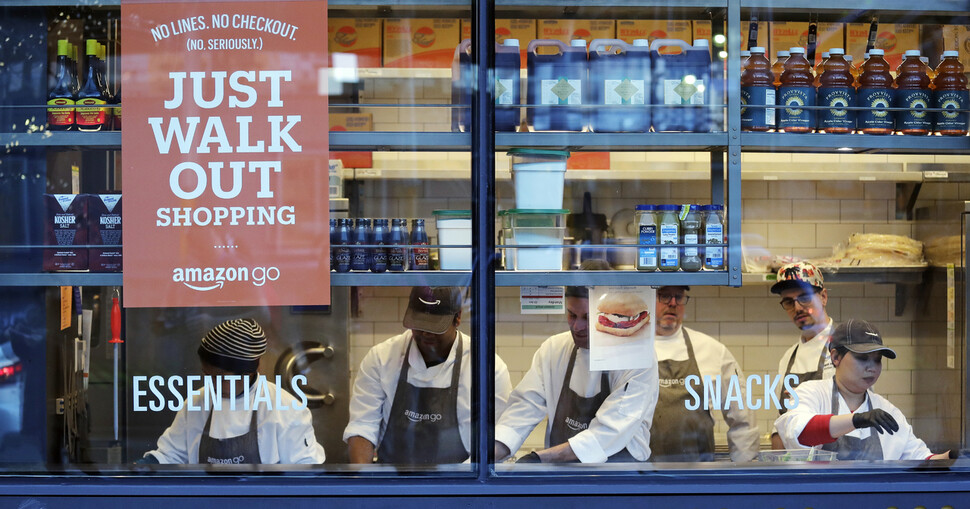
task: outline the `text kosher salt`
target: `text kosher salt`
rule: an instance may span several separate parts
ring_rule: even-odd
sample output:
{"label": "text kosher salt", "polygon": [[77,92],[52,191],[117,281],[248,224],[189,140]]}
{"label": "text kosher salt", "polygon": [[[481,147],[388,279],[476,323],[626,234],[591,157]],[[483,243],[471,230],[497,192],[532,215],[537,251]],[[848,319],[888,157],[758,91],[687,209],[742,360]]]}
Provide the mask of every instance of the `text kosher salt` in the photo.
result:
{"label": "text kosher salt", "polygon": [[[256,119],[251,115],[234,115],[229,122],[237,124],[238,138],[235,144],[230,143],[223,116],[149,117],[147,121],[152,130],[158,154],[168,154],[176,147],[179,154],[232,154],[301,153],[302,146],[292,134],[302,120],[302,115],[283,115],[266,115],[265,120],[269,127],[268,139],[251,140],[250,127]],[[166,110],[177,110],[190,100],[193,106],[206,110],[224,108],[245,110],[262,101],[270,109],[283,109],[282,85],[292,80],[291,70],[238,70],[233,72],[223,71],[195,72],[170,72],[168,76],[172,86],[172,96],[162,104]],[[205,167],[193,161],[177,163],[170,172],[169,184],[173,195],[180,200],[193,200],[210,191],[212,196],[225,200],[237,199],[243,192],[243,170],[256,175],[257,192],[248,196],[258,199],[273,199],[277,174],[282,173],[282,161],[245,159],[234,161],[209,161]],[[159,208],[156,214],[156,226],[202,226],[224,224],[237,225],[292,224],[296,222],[294,207],[235,203],[225,207],[189,207]],[[188,182],[195,181],[195,185],[184,186],[183,175]]]}

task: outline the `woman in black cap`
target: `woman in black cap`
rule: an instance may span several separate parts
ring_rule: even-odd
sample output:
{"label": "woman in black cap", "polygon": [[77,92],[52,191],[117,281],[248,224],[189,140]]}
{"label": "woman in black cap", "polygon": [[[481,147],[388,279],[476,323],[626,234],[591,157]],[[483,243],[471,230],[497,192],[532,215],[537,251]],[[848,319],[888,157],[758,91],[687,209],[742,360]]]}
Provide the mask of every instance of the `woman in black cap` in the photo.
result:
{"label": "woman in black cap", "polygon": [[[226,321],[209,331],[202,339],[198,352],[205,377],[211,383],[183,404],[172,424],[158,440],[157,449],[147,452],[138,463],[189,464],[319,464],[325,462],[324,448],[316,441],[309,409],[294,397],[258,375],[259,358],[266,352],[266,336],[256,320],[246,318]],[[218,406],[202,392],[218,390],[220,386],[222,399]]]}
{"label": "woman in black cap", "polygon": [[822,450],[835,451],[839,460],[873,460],[942,459],[948,457],[948,452],[934,455],[921,439],[917,438],[902,412],[886,399],[870,390],[881,374],[881,357],[896,358],[896,352],[883,344],[881,336],[876,328],[867,321],[851,319],[836,328],[831,339],[831,357],[836,369],[834,379],[805,381],[795,389],[794,407],[777,419],[774,424],[786,448],[792,449],[819,446]]}

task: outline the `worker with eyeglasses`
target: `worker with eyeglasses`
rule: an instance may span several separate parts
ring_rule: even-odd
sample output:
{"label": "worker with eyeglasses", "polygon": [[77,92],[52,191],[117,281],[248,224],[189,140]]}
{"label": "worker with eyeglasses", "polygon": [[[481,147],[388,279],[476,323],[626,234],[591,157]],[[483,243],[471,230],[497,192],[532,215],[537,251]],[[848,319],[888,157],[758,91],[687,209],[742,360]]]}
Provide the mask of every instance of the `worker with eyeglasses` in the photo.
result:
{"label": "worker with eyeglasses", "polygon": [[[715,460],[714,407],[720,408],[722,417],[727,425],[727,442],[731,459],[736,462],[752,461],[758,454],[760,438],[755,412],[744,405],[725,405],[733,378],[740,382],[741,398],[746,399],[744,377],[736,360],[726,346],[711,336],[683,326],[690,298],[688,286],[664,286],[657,289],[655,319],[655,350],[657,355],[659,376],[659,394],[650,433],[651,462],[690,462]],[[721,381],[709,385],[720,388],[720,394],[710,393],[691,381],[696,379],[687,377],[696,377],[705,385],[704,379]],[[696,394],[703,394],[706,401],[701,405],[696,400]],[[689,385],[695,390],[692,396]]]}
{"label": "worker with eyeglasses", "polygon": [[[778,270],[776,283],[771,287],[771,292],[781,296],[780,305],[801,332],[799,340],[788,349],[779,361],[778,373],[782,379],[789,375],[797,375],[798,381],[793,386],[812,380],[827,380],[833,377],[836,370],[831,357],[829,344],[836,325],[826,312],[827,296],[821,272],[816,266],[807,262],[796,262],[785,265]],[[782,442],[777,433],[773,433],[771,439],[773,449],[784,449]],[[790,397],[786,390],[782,388],[780,414],[785,414],[784,401]]]}

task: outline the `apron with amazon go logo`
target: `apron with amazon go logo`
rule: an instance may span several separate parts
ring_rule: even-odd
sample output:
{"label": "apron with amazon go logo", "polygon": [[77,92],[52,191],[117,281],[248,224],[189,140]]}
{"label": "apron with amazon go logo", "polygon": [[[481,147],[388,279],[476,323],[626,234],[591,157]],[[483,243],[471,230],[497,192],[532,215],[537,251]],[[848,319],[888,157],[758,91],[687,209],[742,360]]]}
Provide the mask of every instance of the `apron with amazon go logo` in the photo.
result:
{"label": "apron with amazon go logo", "polygon": [[[569,387],[578,350],[578,346],[573,346],[570,358],[557,404],[554,418],[549,433],[549,445],[553,446],[565,443],[574,436],[587,429],[599,409],[610,394],[610,387],[608,377],[605,371],[601,373],[601,390],[592,397],[581,397]],[[633,462],[637,460],[625,448],[608,458],[607,462]]]}
{"label": "apron with amazon go logo", "polygon": [[409,367],[409,354],[413,340],[408,343],[386,429],[377,453],[378,462],[390,464],[432,464],[461,463],[470,457],[461,439],[457,414],[457,404],[462,358],[462,339],[460,333],[457,340],[456,355],[452,371],[451,386],[446,388],[416,387],[407,382]]}
{"label": "apron with amazon go logo", "polygon": [[251,412],[251,419],[249,429],[244,435],[222,439],[218,439],[210,437],[210,428],[212,417],[211,411],[203,428],[198,454],[200,462],[212,464],[261,464],[261,459],[258,446],[257,421],[257,413],[255,409]]}
{"label": "apron with amazon go logo", "polygon": [[688,393],[684,380],[691,375],[700,376],[700,372],[688,333],[682,328],[687,351],[688,359],[683,361],[667,360],[658,362],[659,379],[664,380],[676,380],[680,382],[666,387],[661,387],[650,432],[651,462],[677,462],[714,461],[714,421],[709,411],[699,409],[694,411],[686,409],[686,402],[693,399]]}
{"label": "apron with amazon go logo", "polygon": [[[791,371],[797,356],[798,350],[803,344],[797,344],[790,358],[784,375],[786,376],[793,374],[798,378],[798,382],[792,387],[796,387],[802,383],[812,380],[823,380],[825,357],[826,353],[829,347],[830,337],[827,338],[820,354],[816,370],[802,373],[792,373]],[[783,385],[780,401],[783,403],[779,409],[779,414],[783,414],[787,411],[784,402],[790,398],[790,393]]]}

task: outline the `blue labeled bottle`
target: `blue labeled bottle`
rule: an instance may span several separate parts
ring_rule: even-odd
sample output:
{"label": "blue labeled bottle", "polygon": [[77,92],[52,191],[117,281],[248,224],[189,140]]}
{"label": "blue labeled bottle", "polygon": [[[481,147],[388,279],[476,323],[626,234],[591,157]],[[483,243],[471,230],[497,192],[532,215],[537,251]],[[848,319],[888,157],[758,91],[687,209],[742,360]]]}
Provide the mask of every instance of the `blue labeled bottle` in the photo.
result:
{"label": "blue labeled bottle", "polygon": [[351,271],[351,262],[352,256],[351,252],[352,234],[352,223],[350,219],[342,218],[338,220],[337,227],[336,240],[331,243],[336,246],[335,261],[335,268],[336,272],[345,273]]}
{"label": "blue labeled bottle", "polygon": [[904,54],[904,59],[897,69],[895,99],[895,107],[904,111],[897,111],[896,122],[896,129],[904,135],[928,135],[932,130],[933,115],[926,110],[932,103],[929,77],[926,68],[920,60],[920,50],[907,50]]}
{"label": "blue labeled bottle", "polygon": [[[674,39],[658,39],[651,42],[651,56],[653,68],[652,81],[653,126],[655,131],[706,132],[711,130],[711,117],[709,111],[711,92],[711,61],[709,44],[706,39],[695,40],[692,46],[683,41]],[[682,51],[678,54],[660,54],[660,47],[679,46]]]}
{"label": "blue labeled bottle", "polygon": [[371,272],[380,273],[387,271],[388,267],[388,249],[380,246],[388,245],[389,239],[389,228],[387,219],[375,219],[371,237],[370,244],[375,245],[372,249],[371,264]]}
{"label": "blue labeled bottle", "polygon": [[391,226],[388,244],[392,246],[388,251],[388,271],[398,272],[407,270],[408,263],[407,248],[408,241],[407,220],[400,218],[391,219]]}
{"label": "blue labeled bottle", "polygon": [[781,85],[778,90],[778,102],[780,107],[779,120],[779,129],[789,133],[811,133],[815,128],[815,122],[816,116],[814,111],[800,106],[816,106],[816,91],[811,65],[805,57],[805,48],[793,46],[790,50],[790,56],[785,65],[785,70],[781,77]]}
{"label": "blue labeled bottle", "polygon": [[410,270],[429,270],[430,266],[430,248],[428,248],[429,241],[427,233],[425,229],[425,219],[413,219],[410,237]]}
{"label": "blue labeled bottle", "polygon": [[649,99],[651,69],[649,45],[647,39],[636,39],[632,46],[619,39],[597,39],[590,42],[589,55],[589,91],[587,103],[597,106],[590,110],[590,129],[595,132],[647,132],[651,125],[649,108],[646,107]]}
{"label": "blue labeled bottle", "polygon": [[358,271],[369,271],[372,263],[371,250],[366,247],[358,247],[365,246],[370,243],[372,234],[371,230],[372,226],[371,220],[366,218],[357,218],[355,224],[352,241],[353,247],[351,251],[351,270]]}
{"label": "blue labeled bottle", "polygon": [[329,233],[330,253],[329,266],[331,271],[336,270],[335,261],[336,247],[339,240],[337,236],[337,218],[330,218],[329,225],[330,230]]}
{"label": "blue labeled bottle", "polygon": [[936,114],[934,130],[938,133],[945,136],[966,136],[968,131],[968,120],[970,116],[967,111],[955,111],[967,109],[970,104],[970,93],[968,93],[968,80],[964,72],[964,67],[959,60],[959,55],[957,51],[945,51],[941,63],[937,66],[934,81],[934,108],[945,110]]}
{"label": "blue labeled bottle", "polygon": [[884,58],[884,49],[871,49],[868,57],[863,66],[863,71],[859,78],[858,105],[869,109],[860,111],[857,117],[858,128],[865,134],[887,135],[893,133],[895,122],[895,113],[884,108],[890,108],[894,102],[893,78],[889,70],[889,65]]}
{"label": "blue labeled bottle", "polygon": [[844,48],[833,48],[828,52],[829,57],[825,62],[821,76],[819,77],[818,104],[827,108],[820,111],[819,116],[819,129],[827,133],[843,134],[852,133],[856,126],[856,111],[844,108],[856,106],[856,92],[850,64],[844,57]]}
{"label": "blue labeled bottle", "polygon": [[775,105],[776,90],[773,84],[774,75],[771,70],[771,64],[765,55],[766,50],[762,47],[752,47],[750,52],[745,69],[741,75],[741,99],[742,103],[741,116],[741,126],[744,131],[767,131],[774,128],[776,117],[774,108],[766,107]]}
{"label": "blue labeled bottle", "polygon": [[[557,40],[534,40],[529,43],[527,54],[528,77],[527,82],[527,101],[530,106],[526,109],[527,122],[536,131],[582,131],[587,124],[585,111],[582,107],[587,81],[587,54],[585,41],[577,38],[568,46]],[[559,51],[555,54],[536,53],[539,48],[555,48]]]}

